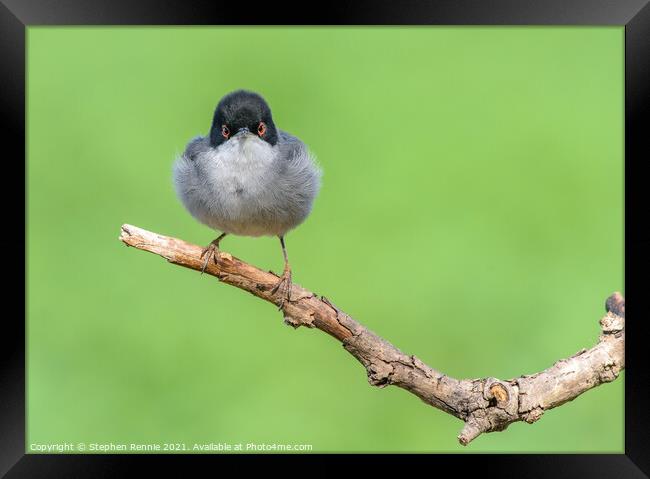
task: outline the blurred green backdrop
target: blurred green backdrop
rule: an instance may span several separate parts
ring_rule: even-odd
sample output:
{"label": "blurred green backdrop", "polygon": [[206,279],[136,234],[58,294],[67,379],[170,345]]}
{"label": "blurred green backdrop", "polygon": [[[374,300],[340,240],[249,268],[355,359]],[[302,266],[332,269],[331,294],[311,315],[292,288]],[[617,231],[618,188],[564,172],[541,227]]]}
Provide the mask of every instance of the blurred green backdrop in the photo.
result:
{"label": "blurred green backdrop", "polygon": [[[268,99],[279,127],[300,136],[313,150],[324,170],[323,188],[309,220],[286,238],[295,281],[329,298],[375,332],[434,367],[456,377],[509,377],[536,372],[596,341],[607,295],[623,287],[623,28],[28,28],[28,295],[28,443],[305,443],[317,451],[623,451],[623,379],[600,387],[547,414],[536,425],[514,424],[507,432],[485,435],[464,449],[455,440],[463,424],[398,388],[376,389],[367,385],[364,369],[332,339],[316,330],[286,328],[276,308],[207,276],[166,264],[160,257],[123,247],[118,238],[121,223],[128,223],[204,245],[216,235],[190,217],[175,196],[171,181],[171,163],[190,138],[208,131],[215,103],[228,91],[241,87],[259,91]],[[282,257],[277,239],[228,237],[222,249],[264,268],[282,271]]]}

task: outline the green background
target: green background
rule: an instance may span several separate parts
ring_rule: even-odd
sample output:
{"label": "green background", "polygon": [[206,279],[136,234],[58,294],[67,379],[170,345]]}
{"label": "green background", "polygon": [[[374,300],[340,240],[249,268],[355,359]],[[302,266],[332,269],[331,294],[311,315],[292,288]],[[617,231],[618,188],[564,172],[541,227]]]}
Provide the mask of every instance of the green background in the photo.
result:
{"label": "green background", "polygon": [[[313,451],[623,451],[623,379],[602,386],[547,414],[535,425],[515,423],[506,432],[484,435],[465,449],[456,442],[463,422],[430,407],[399,388],[376,389],[368,386],[363,368],[325,333],[286,327],[275,307],[205,275],[166,264],[160,257],[125,247],[118,239],[121,224],[128,223],[205,246],[216,235],[185,212],[171,185],[171,163],[192,136],[208,132],[215,103],[228,91],[241,87],[259,91],[270,102],[277,125],[306,141],[324,169],[323,189],[308,220],[286,238],[296,282],[318,292],[404,351],[453,377],[509,377],[536,372],[596,341],[607,295],[623,288],[623,28],[29,28],[28,32],[28,238],[27,279],[28,443],[94,442],[135,443],[195,442],[313,444]],[[221,248],[262,268],[282,271],[282,254],[276,238],[227,237]]]}

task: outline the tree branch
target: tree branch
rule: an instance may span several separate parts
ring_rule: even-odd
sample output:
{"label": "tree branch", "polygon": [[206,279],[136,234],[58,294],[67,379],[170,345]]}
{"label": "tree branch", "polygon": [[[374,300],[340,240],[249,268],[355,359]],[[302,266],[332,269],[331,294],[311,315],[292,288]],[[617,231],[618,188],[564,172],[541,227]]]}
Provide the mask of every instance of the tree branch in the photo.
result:
{"label": "tree branch", "polygon": [[[394,385],[409,391],[428,404],[466,422],[457,440],[464,446],[483,433],[505,430],[512,423],[520,421],[532,423],[538,420],[544,412],[572,400],[589,389],[617,378],[624,365],[624,298],[616,292],[606,302],[607,314],[600,320],[601,332],[598,343],[590,349],[583,349],[569,358],[560,360],[542,372],[506,380],[490,378],[456,380],[430,367],[413,355],[407,355],[351,318],[325,298],[294,284],[292,291],[292,300],[284,304],[284,322],[296,328],[300,326],[320,329],[340,341],[345,349],[366,367],[369,384],[380,387]],[[217,264],[210,260],[205,272],[216,277],[221,281],[246,291],[266,301],[279,305],[281,300],[279,292],[274,295],[270,292],[279,279],[275,274],[261,270],[221,251]],[[127,245],[157,254],[174,264],[200,271],[204,262],[200,257],[202,248],[178,239],[160,235],[131,225],[122,225],[120,240]]]}

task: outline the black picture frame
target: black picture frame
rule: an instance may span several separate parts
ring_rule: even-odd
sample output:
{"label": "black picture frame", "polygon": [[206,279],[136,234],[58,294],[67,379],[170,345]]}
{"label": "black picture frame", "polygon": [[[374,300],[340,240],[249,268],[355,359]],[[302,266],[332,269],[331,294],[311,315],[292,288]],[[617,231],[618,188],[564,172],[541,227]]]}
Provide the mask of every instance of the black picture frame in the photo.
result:
{"label": "black picture frame", "polygon": [[[0,97],[5,148],[5,213],[13,211],[14,217],[4,216],[4,259],[19,259],[16,234],[21,224],[27,238],[25,215],[12,205],[19,196],[7,192],[8,186],[16,184],[19,191],[25,184],[25,131],[26,27],[37,25],[456,25],[625,25],[625,253],[626,305],[629,313],[626,326],[625,454],[528,454],[514,455],[496,454],[418,455],[407,460],[435,461],[435,471],[442,471],[445,466],[461,467],[466,474],[475,469],[483,474],[490,470],[498,476],[572,478],[647,477],[650,472],[650,430],[648,407],[650,377],[644,359],[645,321],[639,314],[639,295],[643,287],[643,267],[649,265],[648,256],[650,241],[644,231],[648,216],[643,170],[644,158],[648,158],[650,89],[650,7],[647,0],[452,0],[437,1],[411,0],[399,2],[380,0],[294,6],[248,0],[240,9],[235,2],[168,0],[0,0],[0,56],[2,60]],[[202,455],[61,455],[25,454],[25,322],[18,314],[10,314],[7,305],[4,310],[0,356],[0,472],[8,477],[122,477],[136,464],[188,467],[191,461],[232,461],[252,456]],[[17,275],[4,274],[7,285],[15,285],[28,260],[23,249],[24,264],[16,267]],[[292,455],[293,467],[321,455]],[[281,456],[265,455],[262,460],[275,461]],[[612,234],[620,234],[620,225],[612,225]],[[369,456],[368,464],[380,464],[376,457]],[[11,175],[7,166],[15,167],[16,176]]]}

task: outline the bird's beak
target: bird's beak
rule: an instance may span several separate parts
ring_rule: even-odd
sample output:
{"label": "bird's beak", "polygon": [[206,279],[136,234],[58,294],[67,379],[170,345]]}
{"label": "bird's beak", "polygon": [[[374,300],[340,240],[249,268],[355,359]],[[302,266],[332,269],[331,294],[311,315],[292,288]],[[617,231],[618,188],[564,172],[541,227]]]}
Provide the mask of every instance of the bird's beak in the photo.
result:
{"label": "bird's beak", "polygon": [[240,135],[244,135],[250,132],[248,128],[247,127],[243,127],[239,129],[238,129],[235,135],[236,136]]}

